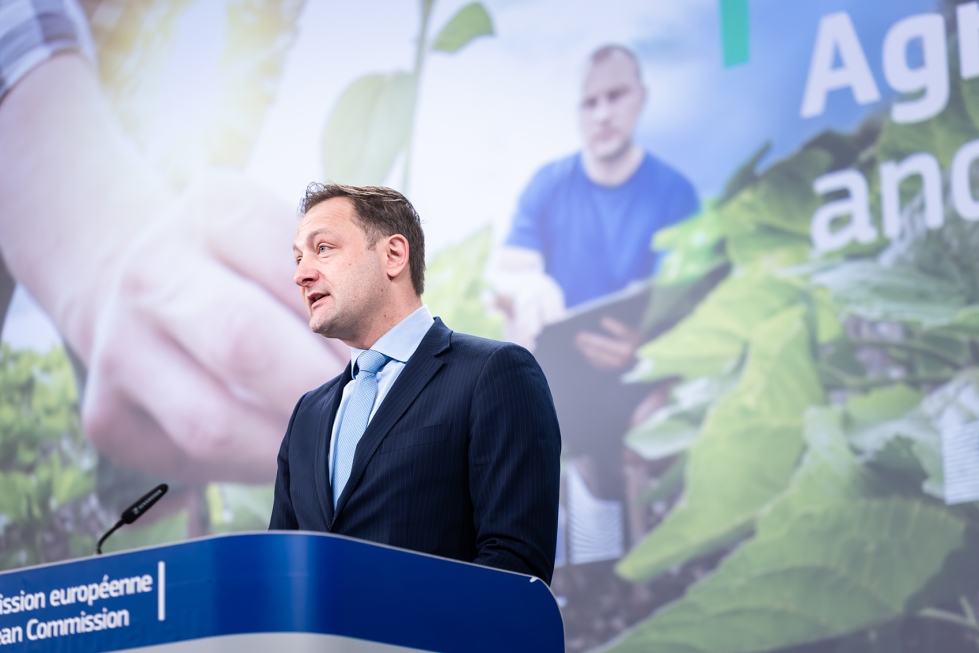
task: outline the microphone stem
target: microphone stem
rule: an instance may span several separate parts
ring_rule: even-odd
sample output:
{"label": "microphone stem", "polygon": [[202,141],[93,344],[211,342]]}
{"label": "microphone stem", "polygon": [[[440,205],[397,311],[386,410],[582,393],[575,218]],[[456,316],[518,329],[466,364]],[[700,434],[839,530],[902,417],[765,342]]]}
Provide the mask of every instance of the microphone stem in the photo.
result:
{"label": "microphone stem", "polygon": [[124,524],[124,521],[120,519],[118,522],[101,537],[97,544],[96,551],[97,556],[102,554],[101,547],[105,540],[113,533]]}

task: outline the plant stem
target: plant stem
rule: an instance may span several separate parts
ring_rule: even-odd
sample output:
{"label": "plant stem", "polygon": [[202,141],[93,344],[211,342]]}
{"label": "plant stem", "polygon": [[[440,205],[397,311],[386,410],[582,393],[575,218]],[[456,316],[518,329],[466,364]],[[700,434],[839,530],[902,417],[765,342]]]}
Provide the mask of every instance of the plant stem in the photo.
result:
{"label": "plant stem", "polygon": [[950,374],[942,375],[916,375],[899,378],[885,378],[854,380],[852,376],[844,374],[838,371],[833,371],[840,379],[845,379],[840,385],[835,387],[846,389],[870,389],[897,383],[918,384],[944,383],[955,377]]}
{"label": "plant stem", "polygon": [[926,608],[918,612],[919,617],[937,620],[955,624],[972,631],[979,633],[979,625],[975,621],[956,613],[943,610],[936,608]]}
{"label": "plant stem", "polygon": [[417,109],[421,77],[427,49],[428,30],[431,14],[435,0],[421,0],[421,22],[419,35],[417,40],[413,70],[415,92],[411,112],[408,135],[405,145],[402,184],[402,192],[407,195],[410,178],[411,160],[416,109]]}
{"label": "plant stem", "polygon": [[961,362],[930,346],[922,343],[911,341],[897,341],[881,339],[852,339],[851,343],[855,345],[864,345],[895,348],[924,354],[932,357],[958,370],[964,366]]}
{"label": "plant stem", "polygon": [[960,596],[959,600],[968,621],[975,626],[979,625],[977,621],[975,613],[969,600],[966,596]]}

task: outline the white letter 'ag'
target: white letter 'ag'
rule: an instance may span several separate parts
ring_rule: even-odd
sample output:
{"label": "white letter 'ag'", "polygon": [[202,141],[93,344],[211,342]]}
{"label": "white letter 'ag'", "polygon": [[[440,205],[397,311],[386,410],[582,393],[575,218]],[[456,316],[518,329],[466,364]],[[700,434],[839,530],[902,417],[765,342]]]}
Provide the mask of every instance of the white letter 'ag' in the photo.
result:
{"label": "white letter 'ag'", "polygon": [[[834,90],[850,88],[857,103],[861,105],[879,101],[880,94],[848,13],[838,12],[821,17],[807,80],[800,116],[807,118],[818,116],[824,112],[828,93]],[[841,63],[837,69],[832,66],[837,52]]]}

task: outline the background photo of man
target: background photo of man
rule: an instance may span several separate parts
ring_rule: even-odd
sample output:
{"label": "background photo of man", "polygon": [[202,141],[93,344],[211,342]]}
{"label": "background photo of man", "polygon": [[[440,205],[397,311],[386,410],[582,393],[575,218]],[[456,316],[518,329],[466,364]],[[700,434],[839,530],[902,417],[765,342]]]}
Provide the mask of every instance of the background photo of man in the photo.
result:
{"label": "background photo of man", "polygon": [[[509,234],[489,265],[487,275],[506,314],[507,338],[532,348],[545,325],[561,320],[571,309],[616,292],[655,273],[658,258],[650,243],[657,232],[699,211],[697,192],[685,176],[635,143],[634,132],[648,97],[638,60],[627,47],[609,44],[594,51],[586,61],[578,112],[582,151],[543,166],[533,177],[519,199]],[[569,357],[583,357],[591,368],[602,372],[589,396],[571,398],[567,404],[587,403],[593,410],[584,420],[562,412],[559,390],[554,389],[568,454],[580,457],[572,474],[582,471],[592,494],[619,502],[623,497],[620,438],[636,405],[635,388],[625,393],[617,377],[631,365],[642,338],[635,325],[605,315],[600,322],[602,333],[583,329],[575,334]],[[590,519],[592,526],[573,526],[572,531],[621,532],[621,504],[605,504],[607,518]],[[590,553],[578,554],[578,559],[613,558],[622,554],[621,537]],[[571,554],[575,559],[575,543],[572,537]],[[571,514],[572,523],[582,515]]]}

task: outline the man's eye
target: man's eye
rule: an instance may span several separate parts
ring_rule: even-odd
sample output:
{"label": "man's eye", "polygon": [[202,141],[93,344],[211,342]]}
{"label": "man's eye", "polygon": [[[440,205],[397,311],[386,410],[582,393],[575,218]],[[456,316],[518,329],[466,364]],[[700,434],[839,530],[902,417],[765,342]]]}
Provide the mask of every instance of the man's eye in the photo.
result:
{"label": "man's eye", "polygon": [[318,252],[321,253],[323,253],[328,249],[326,245],[320,245],[318,248]]}

